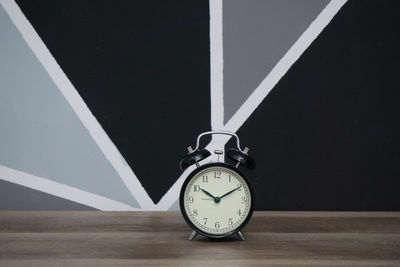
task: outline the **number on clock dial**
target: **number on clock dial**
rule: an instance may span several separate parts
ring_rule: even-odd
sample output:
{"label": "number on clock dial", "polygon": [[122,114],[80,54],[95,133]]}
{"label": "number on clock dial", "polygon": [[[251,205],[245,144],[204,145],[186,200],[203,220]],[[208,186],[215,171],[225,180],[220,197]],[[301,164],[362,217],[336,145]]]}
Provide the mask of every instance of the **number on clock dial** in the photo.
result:
{"label": "number on clock dial", "polygon": [[185,209],[189,219],[194,225],[206,233],[217,234],[222,234],[230,232],[242,224],[249,212],[251,204],[250,197],[250,191],[245,181],[239,174],[228,168],[217,166],[205,169],[194,176],[189,182],[185,190]]}

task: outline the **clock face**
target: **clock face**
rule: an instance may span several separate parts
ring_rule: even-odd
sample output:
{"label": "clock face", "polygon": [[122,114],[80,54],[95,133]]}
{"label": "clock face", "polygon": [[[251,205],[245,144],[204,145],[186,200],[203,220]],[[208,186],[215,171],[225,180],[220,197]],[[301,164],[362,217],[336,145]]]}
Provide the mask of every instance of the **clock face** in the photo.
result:
{"label": "clock face", "polygon": [[182,187],[180,200],[181,210],[186,220],[192,228],[208,236],[217,237],[227,236],[240,230],[246,224],[252,213],[253,207],[253,203],[251,191],[244,177],[234,168],[227,164],[219,163],[205,165],[195,170],[188,178]]}

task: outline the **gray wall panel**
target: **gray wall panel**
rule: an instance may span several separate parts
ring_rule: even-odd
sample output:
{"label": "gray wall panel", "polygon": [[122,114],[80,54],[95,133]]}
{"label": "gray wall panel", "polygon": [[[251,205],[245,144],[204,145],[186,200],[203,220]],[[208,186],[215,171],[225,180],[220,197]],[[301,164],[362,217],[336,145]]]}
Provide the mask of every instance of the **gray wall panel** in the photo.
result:
{"label": "gray wall panel", "polygon": [[78,203],[55,196],[45,193],[12,183],[6,181],[0,180],[0,210],[97,210],[93,208],[79,203]]}
{"label": "gray wall panel", "polygon": [[0,79],[1,83],[0,98],[0,164],[4,166],[25,172],[60,183],[68,185],[130,205],[138,207],[137,202],[127,189],[119,176],[105,157],[69,104],[24,40],[3,8],[0,5]]}
{"label": "gray wall panel", "polygon": [[223,0],[223,42],[224,64],[223,78],[224,86],[224,120],[227,122],[287,51],[314,20],[329,2],[329,0],[279,0],[253,0],[249,1],[233,0]]}

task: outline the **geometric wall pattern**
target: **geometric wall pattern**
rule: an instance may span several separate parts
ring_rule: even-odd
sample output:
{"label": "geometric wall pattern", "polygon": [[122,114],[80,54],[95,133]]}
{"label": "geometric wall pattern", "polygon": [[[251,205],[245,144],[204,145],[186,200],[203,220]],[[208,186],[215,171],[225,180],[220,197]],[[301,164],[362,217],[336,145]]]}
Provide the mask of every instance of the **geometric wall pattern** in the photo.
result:
{"label": "geometric wall pattern", "polygon": [[3,180],[0,180],[0,196],[1,194],[0,210],[34,210],[38,209],[43,210],[96,210],[95,208],[91,207],[72,201],[49,194],[36,190]]}
{"label": "geometric wall pattern", "polygon": [[305,31],[327,5],[330,0],[309,0],[293,1],[289,0],[279,1],[262,1],[264,0],[246,2],[237,0],[223,2],[223,59],[224,67],[223,71],[224,89],[224,124],[228,121],[279,61]]}
{"label": "geometric wall pattern", "polygon": [[[238,132],[244,144],[254,145],[254,155],[261,167],[254,174],[258,209],[319,209],[311,203],[298,203],[289,197],[297,195],[286,184],[293,184],[309,195],[311,189],[288,179],[301,172],[285,173],[275,185],[281,197],[275,195],[264,178],[278,176],[266,163],[276,156],[276,167],[286,160],[279,157],[279,149],[285,149],[288,140],[276,147],[267,144],[264,137],[274,140],[274,130],[281,128],[273,122],[284,122],[285,116],[261,127],[280,109],[284,115],[288,104],[273,101],[280,92],[282,99],[302,99],[301,93],[309,92],[302,86],[298,94],[290,95],[282,84],[289,80],[300,63],[305,70],[304,60],[316,49],[313,45],[325,33],[327,25],[334,24],[337,16],[360,9],[350,1],[340,0],[273,0],[263,1],[215,0],[180,4],[154,0],[143,3],[119,1],[88,1],[75,3],[47,1],[40,2],[1,0],[0,11],[0,148],[0,209],[155,210],[179,209],[177,200],[180,187],[191,169],[181,173],[178,168],[179,158],[185,154],[185,147],[193,144],[198,133],[212,129]],[[218,136],[205,145],[210,149],[224,148],[229,139]],[[350,209],[383,209],[371,202],[367,205],[349,205]],[[327,201],[321,209],[332,207],[346,210],[346,206],[336,206]],[[397,209],[398,199],[389,198],[391,209]],[[275,155],[261,152],[266,147],[274,148]],[[300,181],[307,181],[311,173],[304,172]],[[325,184],[337,190],[341,187],[329,181]],[[320,194],[314,201],[325,198]],[[261,133],[254,137],[256,130]]]}
{"label": "geometric wall pattern", "polygon": [[[100,196],[112,202],[108,205],[94,207],[102,209],[124,209],[124,205],[134,208],[157,209],[151,199],[139,195],[137,189],[142,189],[142,195],[146,195],[146,188],[133,188],[126,180],[136,178],[134,173],[121,177],[122,170],[118,172],[118,167],[109,160],[110,155],[106,155],[107,149],[101,147],[101,139],[107,138],[107,132],[97,140],[90,134],[100,129],[88,127],[88,123],[84,124],[80,113],[92,113],[88,110],[74,108],[71,102],[85,101],[78,97],[69,99],[64,96],[68,86],[68,77],[57,84],[54,76],[66,74],[59,68],[52,69],[43,57],[55,61],[50,51],[40,51],[47,48],[37,34],[41,29],[38,22],[32,27],[14,1],[2,1],[3,7],[0,14],[2,39],[8,42],[2,42],[1,52],[3,60],[1,109],[2,135],[1,141],[4,148],[1,154],[2,178],[14,182],[18,181],[9,172],[16,170],[21,185],[36,184],[38,189],[46,187],[46,191],[52,195],[52,186],[66,186],[81,190],[81,198],[86,199],[90,196]],[[299,14],[297,19],[302,20],[303,28],[289,33],[290,38],[280,41],[288,50],[326,4],[305,1],[304,9],[305,14]],[[234,15],[235,10],[241,10],[240,3],[228,2],[211,3],[210,11],[221,24],[226,26],[225,32],[229,32],[229,27],[233,20],[228,17]],[[255,11],[262,9],[267,10],[281,10],[283,13],[286,9],[275,1],[251,5],[247,15],[251,17]],[[167,198],[166,204],[158,204],[163,209],[168,208],[177,197],[176,188],[173,195]],[[19,4],[27,15],[34,9],[29,7],[29,3],[20,0]],[[255,84],[251,77],[247,78],[251,86],[244,89],[250,93]],[[66,199],[75,200],[74,191],[63,195]],[[261,75],[267,74],[274,62],[266,62],[267,67]],[[256,27],[262,23],[246,26],[252,28],[252,32],[261,32]],[[222,5],[226,5],[226,22],[221,13]],[[223,104],[237,110],[240,103]],[[50,188],[43,184],[39,186],[40,179],[51,183]],[[88,93],[70,85],[69,90],[76,90],[83,94]],[[113,206],[114,201],[123,204],[118,208]],[[129,168],[125,160],[120,156],[125,168]],[[222,76],[216,69],[211,75]],[[227,53],[226,63],[233,57]],[[265,55],[271,54],[267,51],[258,51]],[[86,76],[90,76],[90,69],[86,69]],[[146,180],[140,179],[142,185],[146,184]],[[225,46],[224,50],[230,51],[229,46]],[[219,113],[219,106],[213,113]],[[141,206],[135,199],[141,199]],[[228,90],[225,95],[233,95]],[[36,181],[26,181],[35,177]],[[248,20],[244,13],[243,21]],[[51,9],[55,14],[58,9]],[[249,45],[254,41],[249,38]],[[36,32],[34,26],[39,25]],[[259,61],[255,65],[262,66]],[[133,167],[135,162],[129,161]],[[236,37],[227,35],[230,39]],[[63,64],[63,58],[58,60]],[[231,65],[225,65],[226,70]],[[296,18],[292,18],[297,25]],[[227,39],[228,43],[235,43]],[[66,72],[72,76],[73,72]],[[46,40],[44,33],[42,39]],[[27,30],[23,33],[24,26]],[[28,202],[26,208],[30,208]]]}
{"label": "geometric wall pattern", "polygon": [[400,41],[395,20],[395,12],[389,2],[360,1],[348,1],[336,16],[285,74],[266,98],[249,117],[237,132],[242,139],[251,141],[253,156],[261,163],[253,174],[257,200],[261,209],[270,210],[400,210],[400,195],[398,194],[400,169],[399,165],[400,153],[399,133],[400,93],[397,84],[397,65],[400,55],[396,48]]}
{"label": "geometric wall pattern", "polygon": [[[74,112],[70,105],[25,41],[3,8],[0,8],[1,36],[0,53],[2,60],[0,103],[1,136],[0,143],[2,149],[0,155],[0,162],[2,166],[13,169],[52,181],[56,183],[63,184],[117,201],[133,207],[140,208],[134,196],[130,193],[117,173],[96,144],[88,131]],[[2,171],[2,176],[7,175]]]}
{"label": "geometric wall pattern", "polygon": [[[209,10],[207,1],[202,1],[177,5],[164,1],[143,1],[139,3],[120,1],[109,2],[83,1],[72,3],[65,1],[45,1],[38,4],[30,1],[17,1],[22,10],[83,101],[99,123],[107,136],[118,150],[115,160],[130,167],[152,202],[156,203],[174,183],[180,172],[176,164],[184,150],[181,142],[191,142],[196,132],[209,128],[210,107],[209,71]],[[135,179],[132,173],[126,177],[127,181]],[[165,167],[157,168],[149,167],[160,163]],[[187,101],[195,95],[197,101]]]}

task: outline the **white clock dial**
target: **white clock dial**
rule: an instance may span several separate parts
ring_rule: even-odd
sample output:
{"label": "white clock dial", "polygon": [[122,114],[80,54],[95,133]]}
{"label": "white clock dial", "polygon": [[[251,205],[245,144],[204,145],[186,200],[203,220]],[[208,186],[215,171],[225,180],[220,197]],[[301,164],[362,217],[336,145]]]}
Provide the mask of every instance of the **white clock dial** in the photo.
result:
{"label": "white clock dial", "polygon": [[187,217],[194,226],[207,234],[216,235],[222,235],[233,231],[242,225],[248,216],[251,210],[251,194],[248,186],[245,180],[236,172],[228,167],[218,166],[211,166],[202,170],[193,176],[187,184],[183,196],[184,209]]}

